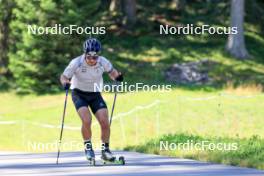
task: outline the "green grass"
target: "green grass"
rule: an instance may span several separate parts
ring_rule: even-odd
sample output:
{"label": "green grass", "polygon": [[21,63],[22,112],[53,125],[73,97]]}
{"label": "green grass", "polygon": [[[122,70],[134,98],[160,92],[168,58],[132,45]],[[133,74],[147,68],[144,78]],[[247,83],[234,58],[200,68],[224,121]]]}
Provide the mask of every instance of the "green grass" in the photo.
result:
{"label": "green grass", "polygon": [[[117,103],[115,111],[116,116],[134,109],[135,111],[123,117],[114,120],[112,126],[112,146],[119,149],[129,145],[143,144],[150,139],[157,137],[163,134],[174,133],[186,133],[204,136],[209,136],[249,138],[253,135],[259,135],[263,139],[263,128],[264,120],[261,115],[264,114],[263,105],[263,94],[246,92],[244,96],[255,94],[259,95],[243,99],[231,94],[220,94],[220,92],[191,91],[182,89],[174,89],[170,92],[159,93],[155,92],[124,93],[118,95]],[[0,150],[30,150],[27,145],[29,141],[42,142],[55,142],[58,138],[59,132],[59,128],[52,128],[42,127],[37,124],[48,124],[56,126],[60,125],[62,111],[64,98],[64,94],[54,95],[33,96],[35,95],[20,96],[10,93],[1,93],[0,121],[17,121],[18,124],[1,125],[0,132],[1,137]],[[65,126],[80,127],[80,120],[76,113],[73,105],[70,99],[69,100],[65,122]],[[64,135],[64,141],[81,141],[80,130],[76,130],[66,129]],[[93,126],[95,146],[99,147],[100,143],[100,133],[98,125]],[[113,94],[103,94],[106,100],[110,109],[113,98]],[[210,97],[215,95],[214,99],[199,101],[200,97]],[[152,103],[153,107],[146,107]],[[98,124],[94,118],[93,123]],[[145,109],[138,107],[142,105]],[[188,99],[190,98],[197,98],[199,99]]]}
{"label": "green grass", "polygon": [[[196,135],[177,133],[179,134],[175,134],[165,135],[157,139],[149,141],[145,144],[137,146],[129,146],[124,149],[126,150],[135,151],[147,153],[152,153],[162,155],[193,159],[231,165],[238,165],[244,167],[251,167],[260,169],[264,169],[264,140],[257,136],[253,136],[250,138],[241,138],[237,137],[233,138],[221,137],[209,137],[211,136],[204,137]],[[194,147],[188,149],[187,147],[183,148],[183,144],[195,145],[196,144],[202,144],[203,142],[205,143],[204,148],[195,149]],[[167,148],[166,142],[168,142],[168,146],[177,144],[177,148]],[[218,145],[222,145],[221,148],[213,148]],[[209,148],[209,142],[212,148]]]}

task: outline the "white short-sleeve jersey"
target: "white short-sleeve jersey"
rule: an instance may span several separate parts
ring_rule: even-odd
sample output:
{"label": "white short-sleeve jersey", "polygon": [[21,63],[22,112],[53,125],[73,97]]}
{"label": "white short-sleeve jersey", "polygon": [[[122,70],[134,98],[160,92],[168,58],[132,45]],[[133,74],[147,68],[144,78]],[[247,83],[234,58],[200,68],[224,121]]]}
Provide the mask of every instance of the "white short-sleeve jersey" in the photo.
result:
{"label": "white short-sleeve jersey", "polygon": [[85,55],[84,54],[75,58],[74,58],[66,68],[63,73],[63,75],[70,79],[71,79],[71,89],[77,88],[83,91],[92,92],[101,92],[103,87],[103,78],[102,76],[104,72],[106,72],[110,73],[113,69],[111,62],[104,57],[100,56],[98,58],[96,65],[92,66],[90,66],[86,63],[85,59]]}

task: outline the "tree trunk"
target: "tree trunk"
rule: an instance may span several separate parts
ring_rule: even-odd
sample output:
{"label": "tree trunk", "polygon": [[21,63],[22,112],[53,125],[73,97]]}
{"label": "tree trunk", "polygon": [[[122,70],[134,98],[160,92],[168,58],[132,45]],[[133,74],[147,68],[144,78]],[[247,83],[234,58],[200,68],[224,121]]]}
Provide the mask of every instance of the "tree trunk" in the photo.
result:
{"label": "tree trunk", "polygon": [[128,28],[129,26],[129,28],[133,27],[136,22],[136,1],[134,0],[122,0],[122,10],[126,18],[126,24]]}
{"label": "tree trunk", "polygon": [[97,9],[95,11],[91,13],[91,16],[93,16],[103,11],[108,11],[110,8],[111,0],[101,0],[99,5]]}
{"label": "tree trunk", "polygon": [[110,4],[111,4],[111,0],[101,0],[100,7],[99,5],[100,9],[101,10],[109,10]]}
{"label": "tree trunk", "polygon": [[9,39],[9,35],[10,31],[9,24],[11,19],[13,4],[14,6],[13,2],[6,0],[1,2],[0,7],[1,12],[0,19],[0,75],[7,75],[8,73],[8,62],[9,64],[8,57],[8,51],[9,45],[8,43]]}
{"label": "tree trunk", "polygon": [[120,9],[119,6],[120,8],[120,0],[112,0],[110,4],[110,8],[108,9],[112,12],[121,10]]}
{"label": "tree trunk", "polygon": [[231,27],[237,27],[237,34],[229,34],[227,43],[226,48],[227,51],[233,56],[240,59],[245,59],[249,57],[245,44],[244,33],[243,23],[244,21],[244,0],[232,0],[231,3]]}
{"label": "tree trunk", "polygon": [[186,2],[184,1],[186,0],[172,0],[171,4],[171,8],[176,10],[179,11],[183,9]]}

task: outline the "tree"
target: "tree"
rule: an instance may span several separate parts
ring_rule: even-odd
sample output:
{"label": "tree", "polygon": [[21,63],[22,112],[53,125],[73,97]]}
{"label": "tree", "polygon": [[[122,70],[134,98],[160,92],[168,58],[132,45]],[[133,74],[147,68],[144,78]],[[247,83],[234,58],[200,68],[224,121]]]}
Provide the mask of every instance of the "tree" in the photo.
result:
{"label": "tree", "polygon": [[116,13],[121,14],[123,23],[128,29],[133,28],[135,23],[136,23],[136,0],[101,0],[99,5],[96,11],[93,12],[93,16],[94,15],[105,10],[113,13],[114,12],[118,12]]}
{"label": "tree", "polygon": [[99,6],[100,10],[109,10],[111,2],[111,0],[101,0],[101,2]]}
{"label": "tree", "polygon": [[12,14],[12,10],[14,6],[14,2],[7,0],[2,0],[0,4],[0,12],[1,10],[0,19],[0,75],[5,76],[7,76],[9,72],[8,67],[8,62],[9,62],[8,58],[9,40],[10,33],[10,29],[9,25],[11,20]]}
{"label": "tree", "polygon": [[126,25],[128,28],[132,28],[136,22],[136,1],[134,0],[122,0],[122,11],[125,17],[126,21]]}
{"label": "tree", "polygon": [[171,3],[171,8],[174,9],[178,10],[179,11],[183,9],[184,9],[185,3],[186,5],[186,0],[172,0]]}
{"label": "tree", "polygon": [[118,0],[111,0],[110,6],[110,10],[111,12],[118,11],[120,6],[120,1]]}
{"label": "tree", "polygon": [[112,0],[100,0],[100,2],[97,8],[94,12],[91,13],[92,16],[97,14],[103,11],[108,11],[110,9],[110,5],[112,2]]}
{"label": "tree", "polygon": [[248,51],[247,51],[245,43],[244,34],[243,21],[244,23],[244,0],[232,0],[231,3],[231,27],[237,27],[238,34],[231,34],[228,36],[228,40],[226,46],[226,50],[233,56],[240,59],[244,59],[249,57]]}
{"label": "tree", "polygon": [[82,41],[89,36],[85,34],[81,35],[73,34],[58,34],[54,35],[50,34],[33,34],[28,31],[28,25],[35,25],[38,27],[52,27],[56,24],[61,24],[62,27],[69,26],[73,24],[78,26],[91,25],[91,13],[99,6],[96,0],[87,4],[87,0],[78,1],[60,0],[55,1],[51,0],[39,1],[16,0],[16,7],[13,11],[15,17],[10,24],[12,37],[9,54],[10,61],[9,68],[14,76],[17,92],[24,93],[35,92],[39,93],[52,92],[56,92],[60,90],[59,77],[63,70],[72,58],[76,57],[82,53]]}

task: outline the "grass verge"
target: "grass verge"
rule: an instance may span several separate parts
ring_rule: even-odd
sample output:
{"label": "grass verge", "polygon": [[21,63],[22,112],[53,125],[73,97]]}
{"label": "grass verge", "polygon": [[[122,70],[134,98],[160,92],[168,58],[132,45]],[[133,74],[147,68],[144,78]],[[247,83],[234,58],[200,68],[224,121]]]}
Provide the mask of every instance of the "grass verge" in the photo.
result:
{"label": "grass verge", "polygon": [[[259,137],[260,136],[255,135],[250,138],[241,138],[211,137],[204,137],[196,135],[186,134],[168,134],[170,135],[165,135],[157,139],[153,139],[149,141],[145,144],[136,146],[129,146],[124,149],[126,150],[135,151],[139,152],[156,154],[168,156],[179,157],[212,162],[245,167],[250,167],[260,169],[264,169],[264,140]],[[205,148],[199,147],[187,147],[188,143],[190,146],[194,146],[203,145]]]}

